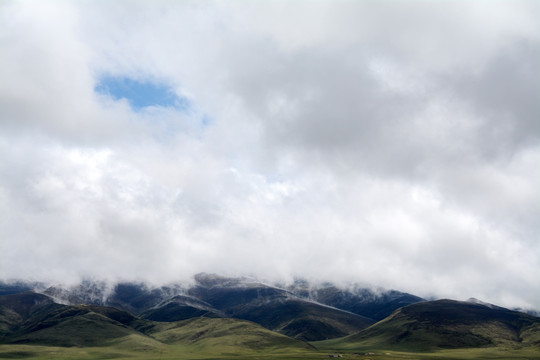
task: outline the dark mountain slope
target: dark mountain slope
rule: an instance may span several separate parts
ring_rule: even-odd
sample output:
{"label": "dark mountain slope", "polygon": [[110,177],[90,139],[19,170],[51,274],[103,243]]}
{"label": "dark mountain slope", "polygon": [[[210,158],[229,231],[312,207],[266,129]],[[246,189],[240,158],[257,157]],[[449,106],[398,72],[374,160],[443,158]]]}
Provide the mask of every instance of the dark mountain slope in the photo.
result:
{"label": "dark mountain slope", "polygon": [[249,306],[236,312],[233,317],[254,321],[268,328],[289,336],[306,341],[313,341],[344,336],[365,328],[374,322],[371,320],[351,313],[294,298],[281,301],[276,301],[262,305],[254,306]]}
{"label": "dark mountain slope", "polygon": [[289,291],[303,298],[310,299],[319,303],[327,305],[373,319],[377,321],[381,320],[388,316],[398,308],[426,300],[417,296],[393,290],[388,291],[382,290],[376,292],[369,289],[356,286],[352,286],[347,288],[341,288],[330,284],[326,284],[315,286],[305,281],[297,280],[295,283],[287,287]]}
{"label": "dark mountain slope", "polygon": [[[292,297],[297,297],[288,291],[256,282],[246,282],[232,281],[236,279],[220,278],[215,279],[213,275],[200,275],[196,277],[197,285],[188,289],[188,294],[209,304],[215,308],[223,311],[227,314],[231,315],[237,312],[243,308],[248,304],[252,306],[259,305]],[[223,279],[221,283],[217,279]]]}
{"label": "dark mountain slope", "polygon": [[159,304],[164,299],[162,289],[148,289],[144,284],[124,283],[120,283],[115,286],[112,292],[106,301],[106,305],[118,308],[137,315]]}
{"label": "dark mountain slope", "polygon": [[55,286],[51,286],[41,292],[52,298],[57,302],[70,305],[89,304],[104,306],[111,306],[138,315],[150,309],[155,307],[179,294],[182,290],[180,287],[174,288],[165,286],[157,288],[151,287],[143,283],[119,283],[111,286],[104,282],[84,280],[81,284],[69,287]]}
{"label": "dark mountain slope", "polygon": [[153,288],[141,283],[121,283],[109,288],[105,283],[85,281],[79,285],[66,288],[58,287],[50,287],[43,291],[57,301],[70,305],[83,304],[90,304],[115,307],[149,320],[173,322],[195,317],[231,317],[249,320],[260,324],[267,328],[304,340],[318,340],[338,337],[350,334],[365,328],[375,322],[370,319],[345,311],[304,299],[288,291],[245,278],[230,278],[207,274],[200,274],[195,277],[196,284],[188,289],[177,285],[167,287]]}
{"label": "dark mountain slope", "polygon": [[[183,286],[179,284],[173,284],[156,288],[143,283],[119,283],[113,286],[104,282],[84,280],[79,284],[68,287],[54,286],[41,291],[59,303],[72,305],[89,304],[114,307],[148,319],[159,321],[176,321],[198,316],[217,317],[238,317],[257,322],[271,329],[279,329],[285,333],[308,339],[322,339],[349,334],[370,325],[371,321],[361,317],[378,320],[389,314],[398,307],[422,300],[412,295],[392,291],[376,294],[369,290],[356,287],[341,289],[329,284],[322,286],[313,286],[305,281],[299,281],[286,289],[261,283],[254,279],[225,277],[212,274],[201,273],[194,277],[195,286]],[[268,304],[272,309],[274,319],[269,319],[260,310]],[[338,319],[331,324],[326,319],[318,319],[321,315],[327,319],[336,315]],[[312,327],[314,332],[307,336],[306,329]],[[22,286],[20,282],[17,287],[8,290],[15,291]],[[292,313],[301,316],[297,319],[291,318]]]}
{"label": "dark mountain slope", "polygon": [[255,322],[267,328],[299,339],[311,341],[343,336],[360,330],[372,324],[372,320],[361,316],[300,298],[288,291],[255,282],[240,282],[233,279],[218,277],[211,275],[202,275],[197,278],[198,285],[189,289],[189,294],[208,303],[228,316]]}
{"label": "dark mountain slope", "polygon": [[504,344],[514,346],[540,346],[540,319],[521,313],[502,308],[471,303],[448,300],[439,300],[409,305],[394,312],[391,316],[356,334],[337,340],[335,344],[349,348],[363,349],[372,347],[391,349],[420,350],[447,348],[463,348],[489,346],[494,346]]}
{"label": "dark mountain slope", "polygon": [[146,311],[141,314],[141,318],[157,321],[171,322],[184,320],[196,317],[211,317],[213,318],[226,316],[222,312],[214,308],[209,304],[195,298],[188,296],[178,295],[153,308]]}
{"label": "dark mountain slope", "polygon": [[0,296],[0,338],[5,338],[23,330],[26,327],[30,327],[34,324],[44,323],[51,313],[64,309],[65,305],[56,304],[47,296],[29,291],[24,293]]}
{"label": "dark mountain slope", "polygon": [[35,286],[36,284],[27,283],[21,282],[14,282],[8,283],[0,281],[0,296],[2,296],[16,294],[32,290]]}
{"label": "dark mountain slope", "polygon": [[[113,347],[136,350],[153,351],[157,350],[162,351],[170,344],[179,346],[196,355],[199,351],[218,354],[255,354],[261,352],[305,351],[313,348],[306,343],[269,330],[257,324],[245,320],[199,317],[180,322],[155,322],[141,319],[126,312],[114,308],[95,305],[77,305],[73,306],[56,304],[47,296],[30,292],[0,297],[0,318],[3,331],[0,335],[0,344],[22,344],[67,347]],[[191,298],[178,301],[193,301]]]}

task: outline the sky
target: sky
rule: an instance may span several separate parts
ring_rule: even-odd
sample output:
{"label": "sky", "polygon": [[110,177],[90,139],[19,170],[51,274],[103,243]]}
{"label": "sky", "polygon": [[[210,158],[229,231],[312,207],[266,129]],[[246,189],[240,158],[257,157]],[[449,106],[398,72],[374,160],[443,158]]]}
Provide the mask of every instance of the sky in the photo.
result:
{"label": "sky", "polygon": [[540,309],[540,71],[540,2],[536,1],[100,1],[3,1],[0,9],[0,279],[27,279],[70,283],[84,278],[161,283],[186,280],[198,272],[251,276],[279,281],[297,278],[384,287],[432,297],[462,299],[473,297],[504,306]]}

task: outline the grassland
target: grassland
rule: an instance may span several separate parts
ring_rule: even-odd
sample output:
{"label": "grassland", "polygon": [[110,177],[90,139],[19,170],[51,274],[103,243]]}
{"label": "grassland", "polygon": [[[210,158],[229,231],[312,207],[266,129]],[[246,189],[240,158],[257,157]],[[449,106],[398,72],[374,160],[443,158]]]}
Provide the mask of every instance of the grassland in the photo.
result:
{"label": "grassland", "polygon": [[0,345],[0,359],[145,359],[152,360],[183,359],[243,359],[264,360],[271,359],[290,360],[313,359],[328,359],[332,355],[341,355],[343,359],[397,360],[401,359],[414,360],[461,360],[465,359],[520,360],[540,360],[540,349],[532,347],[518,349],[495,347],[468,349],[459,349],[418,352],[399,351],[380,349],[337,349],[319,343],[320,349],[299,349],[295,346],[290,347],[286,345],[258,350],[235,344],[241,344],[246,340],[241,336],[229,338],[233,342],[227,346],[216,345],[209,343],[205,345],[192,345],[184,343],[170,344],[148,342],[144,339],[134,337],[131,335],[125,338],[118,339],[115,343],[105,347],[59,347],[32,345]]}
{"label": "grassland", "polygon": [[498,346],[471,348],[449,349],[443,349],[423,351],[419,351],[415,349],[408,349],[403,345],[400,350],[395,347],[389,349],[386,347],[379,348],[375,347],[370,347],[368,343],[358,344],[352,344],[348,346],[337,345],[335,341],[314,342],[313,345],[317,346],[319,352],[327,354],[343,353],[343,359],[356,359],[389,360],[394,359],[425,360],[430,359],[451,360],[474,359],[497,359],[536,360],[540,359],[540,348],[532,346],[524,347],[511,347]]}
{"label": "grassland", "polygon": [[[20,344],[10,344],[0,345],[0,358],[23,359],[221,359],[232,358],[269,359],[273,358],[290,359],[303,359],[316,352],[315,348],[304,342],[271,331],[251,322],[237,319],[196,318],[179,322],[169,323],[159,323],[149,322],[145,325],[144,334],[125,329],[126,334],[120,337],[116,331],[113,337],[94,347],[95,342],[80,342],[80,330],[72,328],[68,331],[65,325],[47,329],[47,337],[40,335],[39,340],[48,339],[51,332],[56,331],[55,337],[59,343],[81,344],[77,346],[55,346]],[[89,326],[85,328],[85,337],[92,339],[99,338],[103,328]],[[105,330],[116,329],[109,325]]]}

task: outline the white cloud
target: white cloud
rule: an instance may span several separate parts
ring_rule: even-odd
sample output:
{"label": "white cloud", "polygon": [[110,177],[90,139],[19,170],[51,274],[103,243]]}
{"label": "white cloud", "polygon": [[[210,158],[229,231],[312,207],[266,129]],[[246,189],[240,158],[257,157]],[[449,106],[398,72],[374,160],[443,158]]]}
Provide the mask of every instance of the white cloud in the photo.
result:
{"label": "white cloud", "polygon": [[[114,279],[144,279],[157,282],[186,278],[196,272],[249,273],[268,278],[304,277],[338,281],[357,281],[429,295],[462,298],[475,297],[509,306],[535,306],[539,300],[540,254],[536,223],[540,211],[537,166],[540,150],[537,128],[538,110],[532,64],[538,63],[539,36],[537,2],[488,2],[429,4],[425,2],[231,2],[51,2],[14,1],[1,4],[2,30],[0,105],[2,110],[0,150],[5,160],[0,165],[1,232],[0,271],[3,277],[36,277],[74,281],[84,275]],[[168,83],[192,104],[191,111],[154,107],[134,113],[126,101],[117,101],[94,92],[95,84],[105,75]]]}

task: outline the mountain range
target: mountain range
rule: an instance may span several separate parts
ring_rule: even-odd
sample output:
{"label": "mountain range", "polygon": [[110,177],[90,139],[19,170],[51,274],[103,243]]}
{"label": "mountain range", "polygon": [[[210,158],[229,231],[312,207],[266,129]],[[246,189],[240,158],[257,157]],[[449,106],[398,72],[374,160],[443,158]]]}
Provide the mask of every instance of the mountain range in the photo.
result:
{"label": "mountain range", "polygon": [[277,351],[282,348],[291,351],[313,351],[317,349],[360,351],[376,348],[380,349],[426,351],[445,349],[495,347],[499,346],[522,347],[540,350],[540,318],[471,299],[465,302],[450,300],[429,301],[413,295],[397,291],[376,291],[360,287],[341,288],[331,284],[313,285],[304,280],[285,286],[267,284],[248,278],[231,278],[208,274],[198,274],[189,286],[177,284],[152,288],[144,283],[119,283],[111,286],[104,282],[85,281],[78,285],[69,287],[47,286],[37,283],[0,283],[0,343],[71,347],[114,346],[124,348],[156,351],[173,345],[213,349],[219,344],[220,351],[234,353],[242,349],[243,353]]}
{"label": "mountain range", "polygon": [[326,284],[314,286],[305,281],[299,280],[290,285],[281,287],[264,283],[248,278],[231,278],[210,274],[199,274],[194,277],[194,283],[189,286],[176,284],[152,288],[142,283],[120,283],[110,286],[106,282],[84,281],[79,285],[68,287],[54,286],[40,287],[35,284],[4,284],[0,289],[4,293],[34,289],[38,292],[49,297],[57,303],[69,305],[88,304],[113,307],[138,316],[143,319],[158,321],[179,321],[195,317],[234,318],[252,321],[269,329],[291,337],[307,341],[315,341],[345,336],[365,328],[384,318],[400,307],[425,300],[413,295],[396,291],[375,292],[366,288],[354,287],[342,289],[330,284]]}

